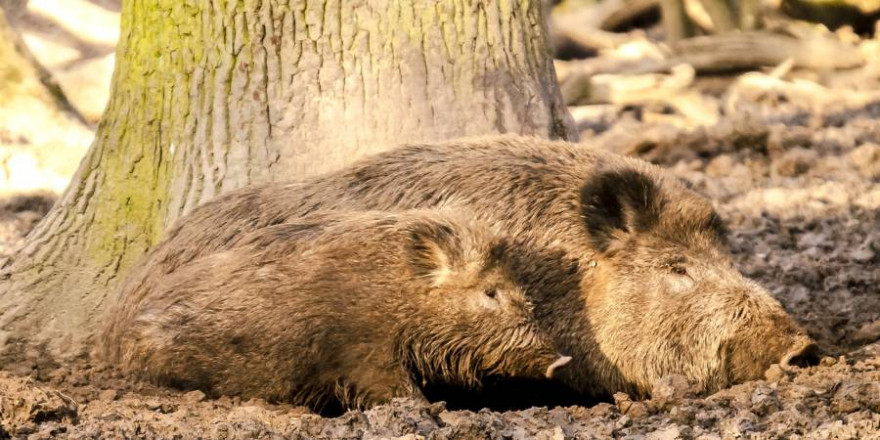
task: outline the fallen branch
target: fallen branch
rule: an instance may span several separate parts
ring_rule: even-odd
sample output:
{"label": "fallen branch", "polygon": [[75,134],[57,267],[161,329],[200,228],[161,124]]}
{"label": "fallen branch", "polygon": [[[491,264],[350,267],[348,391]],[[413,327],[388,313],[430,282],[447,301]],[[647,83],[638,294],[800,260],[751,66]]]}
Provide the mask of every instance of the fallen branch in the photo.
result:
{"label": "fallen branch", "polygon": [[760,67],[778,65],[791,57],[795,67],[822,70],[832,70],[858,67],[865,64],[866,60],[857,48],[842,43],[834,39],[818,35],[805,39],[764,31],[733,33],[697,37],[677,42],[671,45],[671,56],[669,60],[671,64],[687,63],[691,65],[699,72],[710,72],[753,69]]}
{"label": "fallen branch", "polygon": [[689,65],[698,73],[714,73],[730,71],[747,71],[790,62],[792,67],[824,71],[856,68],[867,63],[859,49],[820,34],[812,33],[798,37],[765,31],[753,31],[696,37],[673,43],[665,53],[654,43],[644,40],[637,42],[641,44],[654,45],[657,50],[641,49],[646,56],[639,58],[607,56],[568,62],[560,70],[560,85],[566,100],[569,104],[579,102],[585,94],[582,88],[589,85],[589,78],[603,74],[628,75],[639,75],[670,72],[675,66]]}
{"label": "fallen branch", "polygon": [[632,75],[621,75],[603,74],[592,77],[590,83],[586,103],[591,104],[607,103],[614,104],[624,104],[656,100],[667,100],[672,96],[685,90],[692,84],[695,76],[693,68],[687,65],[680,65],[673,68],[669,75],[654,74]]}
{"label": "fallen branch", "polygon": [[606,12],[600,21],[599,28],[606,31],[619,31],[625,29],[628,25],[649,14],[659,14],[660,0],[627,0],[623,1],[610,2],[616,3],[615,7],[606,9]]}
{"label": "fallen branch", "polygon": [[660,0],[606,0],[592,7],[569,10],[554,10],[550,17],[550,28],[552,38],[558,47],[563,42],[572,44],[585,52],[594,52],[605,49],[613,49],[633,39],[631,34],[615,32],[621,30],[629,23],[646,14],[656,13]]}
{"label": "fallen branch", "polygon": [[[24,42],[8,23],[2,8],[0,8],[0,65],[0,79],[0,100],[9,100],[16,95],[27,95],[51,105],[68,114],[85,126],[89,124],[79,111],[71,104],[48,70],[43,67],[30,52]],[[33,83],[30,79],[36,79],[40,85]]]}

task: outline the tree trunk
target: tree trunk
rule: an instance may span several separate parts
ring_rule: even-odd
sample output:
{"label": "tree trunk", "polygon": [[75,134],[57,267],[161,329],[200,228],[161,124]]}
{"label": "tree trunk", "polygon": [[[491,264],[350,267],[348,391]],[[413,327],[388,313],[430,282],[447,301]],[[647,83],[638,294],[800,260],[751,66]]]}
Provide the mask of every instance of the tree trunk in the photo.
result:
{"label": "tree trunk", "polygon": [[111,97],[94,142],[64,195],[28,238],[26,246],[6,266],[0,298],[0,329],[7,360],[22,354],[12,347],[46,348],[30,352],[58,356],[83,354],[108,292],[132,264],[156,241],[171,222],[213,196],[253,183],[310,176],[342,167],[364,156],[386,150],[398,144],[504,132],[572,139],[576,136],[556,84],[538,0],[392,0],[346,1],[265,0],[225,1],[133,0],[124,2],[121,33]]}

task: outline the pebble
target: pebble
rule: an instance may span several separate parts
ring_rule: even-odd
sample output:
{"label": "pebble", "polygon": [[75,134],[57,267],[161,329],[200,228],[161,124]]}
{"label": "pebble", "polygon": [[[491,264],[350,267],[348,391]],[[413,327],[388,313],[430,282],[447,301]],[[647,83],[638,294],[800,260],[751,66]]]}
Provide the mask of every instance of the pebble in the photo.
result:
{"label": "pebble", "polygon": [[781,407],[776,390],[764,386],[760,386],[755,389],[751,396],[751,412],[760,416],[766,416],[778,411]]}
{"label": "pebble", "polygon": [[765,372],[765,379],[770,382],[777,382],[782,381],[787,378],[787,374],[782,368],[779,364],[772,364]]}
{"label": "pebble", "polygon": [[783,154],[782,157],[773,163],[772,168],[776,175],[784,177],[796,177],[805,173],[815,164],[818,159],[818,154],[814,151],[798,147],[795,147]]}
{"label": "pebble", "polygon": [[206,395],[202,391],[194,390],[187,393],[183,395],[183,399],[185,402],[196,403],[204,401],[206,399]]}
{"label": "pebble", "polygon": [[864,245],[850,252],[849,256],[853,260],[860,263],[865,263],[869,262],[875,258],[875,252],[870,246]]}
{"label": "pebble", "polygon": [[865,344],[880,340],[880,321],[874,321],[866,324],[861,327],[852,334],[850,338],[853,342]]}
{"label": "pebble", "polygon": [[168,414],[173,412],[177,410],[177,406],[168,402],[164,402],[159,399],[151,399],[144,402],[147,409],[158,412],[164,414]]}
{"label": "pebble", "polygon": [[99,392],[99,400],[110,401],[114,401],[119,398],[120,394],[118,390],[114,389],[110,389]]}
{"label": "pebble", "polygon": [[646,440],[674,440],[682,438],[682,433],[678,426],[674,425],[649,433],[646,437]]}
{"label": "pebble", "polygon": [[839,414],[857,411],[861,407],[859,398],[860,388],[858,383],[848,382],[843,382],[837,390],[834,395],[831,402],[831,407],[832,411]]}
{"label": "pebble", "polygon": [[640,420],[648,417],[651,412],[649,408],[645,403],[641,402],[634,402],[632,404],[627,412],[627,416],[634,420]]}
{"label": "pebble", "polygon": [[653,383],[651,395],[652,396],[651,403],[660,408],[667,406],[682,399],[690,393],[691,384],[685,376],[678,374],[672,374],[663,377]]}
{"label": "pebble", "polygon": [[872,143],[866,143],[856,148],[849,153],[849,157],[855,167],[864,177],[871,178],[875,178],[880,177],[880,145]]}
{"label": "pebble", "polygon": [[633,402],[630,396],[626,393],[618,392],[612,396],[615,403],[618,409],[622,414],[626,414],[631,407]]}
{"label": "pebble", "polygon": [[820,364],[822,366],[828,367],[831,366],[835,365],[837,363],[837,359],[834,358],[829,356],[826,356],[821,359]]}

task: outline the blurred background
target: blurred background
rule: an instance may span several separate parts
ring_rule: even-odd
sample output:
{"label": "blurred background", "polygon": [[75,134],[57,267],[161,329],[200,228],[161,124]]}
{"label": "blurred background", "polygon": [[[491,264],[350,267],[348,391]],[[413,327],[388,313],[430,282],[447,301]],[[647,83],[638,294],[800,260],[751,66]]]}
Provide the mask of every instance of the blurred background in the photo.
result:
{"label": "blurred background", "polygon": [[89,144],[94,130],[108,98],[110,81],[113,69],[115,45],[119,37],[119,13],[122,2],[115,0],[0,0],[8,22],[39,66],[47,71],[48,79],[42,72],[38,79],[55,84],[76,112],[72,118],[54,101],[43,102],[34,85],[21,85],[17,94],[0,86],[0,137],[0,194],[39,190],[58,192],[63,190]]}
{"label": "blurred background", "polygon": [[[828,103],[828,90],[864,91],[877,89],[879,75],[875,24],[880,15],[879,0],[544,0],[561,89],[575,119],[588,138],[602,131],[622,111],[641,109],[640,117],[682,129],[717,125],[725,112],[731,113],[743,94],[784,92],[806,100],[802,105]],[[13,88],[6,76],[0,85],[0,196],[37,191],[62,192],[89,144],[108,98],[119,31],[121,0],[0,0],[0,6],[13,33],[3,37],[19,39],[41,84],[30,84],[29,77]]]}

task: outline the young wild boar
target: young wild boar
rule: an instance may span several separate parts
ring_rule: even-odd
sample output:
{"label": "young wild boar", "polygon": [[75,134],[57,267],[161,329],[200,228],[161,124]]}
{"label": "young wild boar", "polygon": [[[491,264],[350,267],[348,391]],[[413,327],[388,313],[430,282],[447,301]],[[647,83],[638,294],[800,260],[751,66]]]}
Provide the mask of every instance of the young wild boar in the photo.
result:
{"label": "young wild boar", "polygon": [[[151,269],[169,271],[198,256],[237,246],[242,232],[283,222],[317,210],[423,208],[453,203],[463,205],[512,236],[533,235],[540,245],[562,251],[522,261],[523,267],[517,271],[534,294],[535,314],[540,326],[552,335],[559,349],[574,358],[561,377],[579,392],[595,395],[623,391],[640,397],[648,392],[654,380],[671,373],[682,373],[709,391],[761,376],[767,367],[778,362],[795,364],[814,361],[814,344],[765,290],[740,274],[733,266],[726,247],[723,224],[708,202],[661,169],[645,162],[582,146],[514,136],[500,136],[403,147],[360,162],[344,170],[306,181],[273,184],[235,191],[207,203],[180,220],[148,258]],[[549,275],[545,267],[573,267],[573,275]],[[149,272],[133,273],[133,281],[149,282]],[[138,301],[137,294],[123,301]]]}
{"label": "young wild boar", "polygon": [[[374,212],[317,214],[291,223],[267,227],[247,235],[236,248],[200,257],[168,274],[153,272],[149,290],[122,291],[123,306],[112,313],[105,338],[106,356],[122,370],[160,383],[187,389],[201,389],[213,395],[235,395],[323,407],[365,407],[401,396],[421,396],[420,384],[438,382],[474,388],[483,376],[548,378],[571,359],[558,354],[547,336],[539,333],[524,293],[512,280],[506,260],[508,244],[477,223],[442,209],[391,214]],[[136,302],[125,302],[133,292],[140,296]]]}

